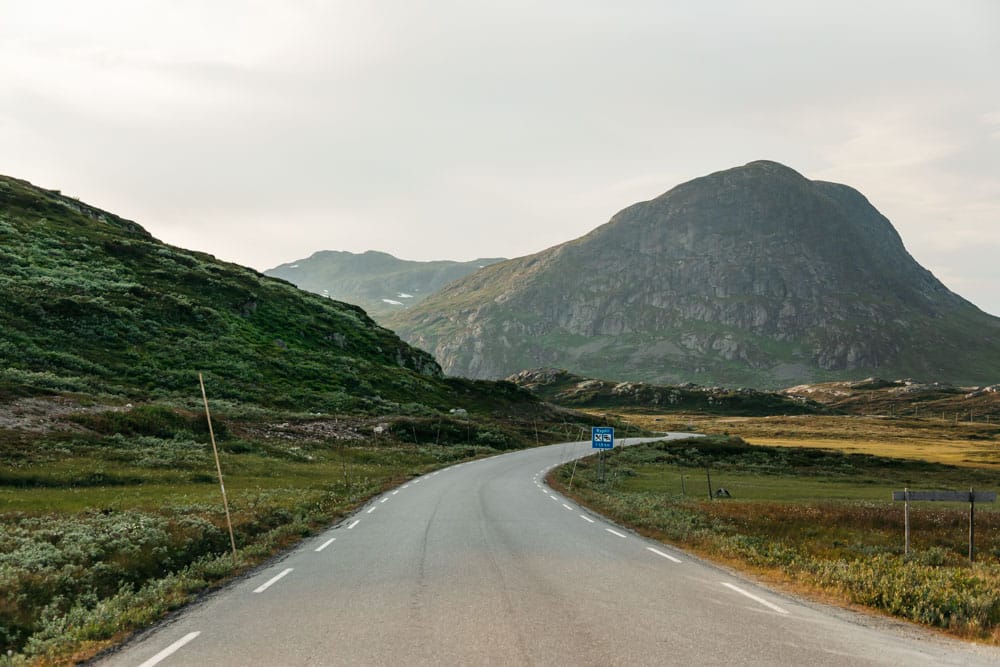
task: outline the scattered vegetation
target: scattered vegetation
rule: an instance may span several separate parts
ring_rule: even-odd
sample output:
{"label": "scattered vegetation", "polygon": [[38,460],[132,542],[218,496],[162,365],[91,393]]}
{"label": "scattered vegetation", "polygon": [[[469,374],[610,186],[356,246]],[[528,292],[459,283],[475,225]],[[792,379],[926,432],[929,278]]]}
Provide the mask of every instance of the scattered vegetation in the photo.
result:
{"label": "scattered vegetation", "polygon": [[[411,476],[450,462],[559,439],[596,419],[553,408],[512,384],[444,378],[433,358],[375,324],[361,309],[300,290],[246,268],[161,243],[135,223],[23,181],[0,176],[0,516],[0,662],[69,663],[86,657],[350,511],[366,498]],[[231,557],[198,384],[198,373],[205,374],[233,517],[238,555]]]}
{"label": "scattered vegetation", "polygon": [[[789,585],[834,596],[963,636],[1000,642],[1000,512],[987,508],[977,512],[977,562],[967,561],[967,506],[915,506],[912,510],[912,551],[908,558],[904,553],[901,504],[890,501],[890,491],[904,488],[992,488],[995,484],[995,471],[821,449],[753,446],[736,437],[723,435],[683,441],[655,443],[614,451],[607,461],[608,472],[603,483],[596,478],[596,464],[590,459],[552,472],[549,482],[591,507],[650,536],[750,569]],[[710,498],[709,491],[724,487],[732,498]]]}
{"label": "scattered vegetation", "polygon": [[331,524],[379,491],[433,468],[518,447],[560,440],[587,427],[565,412],[559,422],[544,413],[523,420],[485,419],[468,415],[432,415],[414,406],[409,416],[335,418],[240,407],[213,412],[238,550],[237,559],[232,559],[204,415],[163,403],[70,413],[50,431],[0,430],[0,636],[0,652],[13,651],[19,660],[62,663],[89,656],[308,535]]}

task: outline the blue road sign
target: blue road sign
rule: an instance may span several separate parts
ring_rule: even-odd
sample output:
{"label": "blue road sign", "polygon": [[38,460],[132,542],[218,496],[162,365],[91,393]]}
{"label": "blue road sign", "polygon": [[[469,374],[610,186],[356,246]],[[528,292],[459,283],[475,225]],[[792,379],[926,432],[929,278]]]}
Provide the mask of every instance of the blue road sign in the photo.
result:
{"label": "blue road sign", "polygon": [[599,449],[613,449],[614,445],[614,427],[592,427],[592,448]]}

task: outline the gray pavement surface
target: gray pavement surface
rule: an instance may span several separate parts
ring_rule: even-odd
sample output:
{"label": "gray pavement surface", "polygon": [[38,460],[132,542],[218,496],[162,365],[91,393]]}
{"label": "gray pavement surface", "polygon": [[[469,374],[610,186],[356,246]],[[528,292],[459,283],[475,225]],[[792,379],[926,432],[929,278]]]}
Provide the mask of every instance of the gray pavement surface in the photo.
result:
{"label": "gray pavement surface", "polygon": [[462,464],[418,478],[377,498],[343,522],[133,640],[98,663],[107,666],[198,665],[654,665],[697,664],[788,665],[999,665],[1000,651],[949,640],[908,625],[821,605],[778,593],[610,523],[546,488],[543,474],[554,466],[593,453],[588,442],[548,446]]}

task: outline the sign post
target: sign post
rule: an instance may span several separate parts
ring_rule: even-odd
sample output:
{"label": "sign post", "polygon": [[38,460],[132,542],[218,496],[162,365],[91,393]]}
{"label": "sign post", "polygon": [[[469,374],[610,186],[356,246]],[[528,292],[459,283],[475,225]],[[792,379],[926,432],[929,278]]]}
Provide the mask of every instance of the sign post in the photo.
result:
{"label": "sign post", "polygon": [[969,519],[969,534],[968,557],[970,562],[974,562],[974,515],[976,502],[996,502],[997,492],[990,492],[976,491],[971,488],[968,492],[960,491],[912,491],[907,488],[902,491],[894,491],[892,495],[893,501],[904,501],[905,554],[909,554],[909,501],[918,501],[970,502]]}
{"label": "sign post", "polygon": [[604,450],[614,449],[614,427],[592,427],[592,428],[592,449],[599,449],[598,473],[599,479],[602,483],[605,479],[604,470]]}

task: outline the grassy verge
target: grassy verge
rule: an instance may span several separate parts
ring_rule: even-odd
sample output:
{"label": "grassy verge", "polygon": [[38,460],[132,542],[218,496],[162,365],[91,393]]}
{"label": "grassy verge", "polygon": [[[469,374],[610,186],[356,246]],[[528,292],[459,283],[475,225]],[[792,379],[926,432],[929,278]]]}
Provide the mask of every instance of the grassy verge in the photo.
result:
{"label": "grassy verge", "polygon": [[238,551],[232,558],[206,427],[195,411],[162,405],[87,411],[66,416],[62,425],[50,430],[0,429],[0,664],[68,664],[91,656],[182,605],[346,515],[371,496],[427,470],[512,448],[564,439],[566,430],[579,431],[580,425],[541,419],[521,423],[464,416],[323,417],[240,410],[221,411],[216,427]]}
{"label": "grassy verge", "polygon": [[[754,572],[798,590],[864,606],[941,629],[961,637],[1000,643],[1000,512],[989,506],[977,506],[977,562],[967,561],[967,505],[915,504],[911,517],[912,549],[909,557],[903,555],[902,505],[889,500],[891,490],[904,488],[995,488],[995,471],[920,461],[807,448],[753,446],[728,435],[679,442],[655,443],[614,451],[608,459],[606,481],[596,480],[596,462],[588,459],[553,471],[549,483],[584,504],[647,535]],[[709,500],[708,473],[714,489],[725,487],[733,498]]]}

